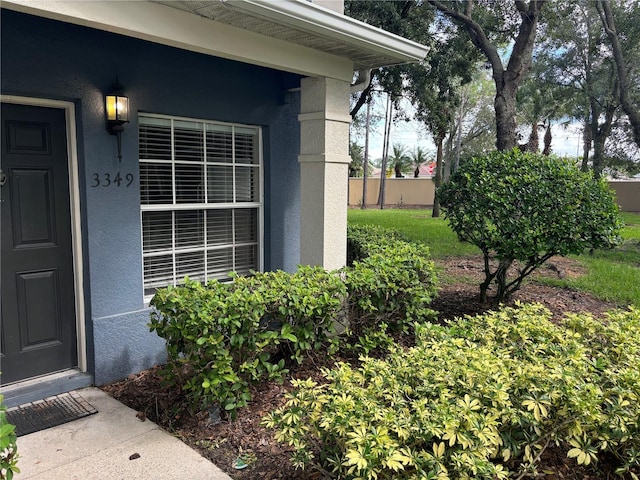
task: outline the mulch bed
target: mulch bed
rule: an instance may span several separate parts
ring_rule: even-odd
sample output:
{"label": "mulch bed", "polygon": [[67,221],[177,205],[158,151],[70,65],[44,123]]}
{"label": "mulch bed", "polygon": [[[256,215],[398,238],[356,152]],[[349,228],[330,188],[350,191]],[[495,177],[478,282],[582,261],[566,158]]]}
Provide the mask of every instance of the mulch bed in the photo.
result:
{"label": "mulch bed", "polygon": [[[294,378],[320,378],[319,367],[331,365],[342,358],[330,358],[324,354],[309,357],[301,366],[291,365],[288,379],[281,385],[266,382],[254,386],[251,391],[252,399],[248,407],[240,411],[235,421],[224,420],[214,423],[216,417],[208,412],[189,414],[185,408],[182,393],[164,385],[158,373],[159,367],[147,370],[116,383],[102,387],[109,394],[138,412],[138,421],[150,419],[177,436],[235,479],[290,479],[305,480],[325,478],[320,472],[295,470],[289,462],[290,450],[273,439],[273,432],[260,426],[261,418],[284,403],[284,394],[291,389],[290,380]],[[499,307],[495,302],[485,304],[478,302],[478,283],[482,277],[481,260],[477,257],[451,259],[437,262],[449,276],[460,280],[443,286],[432,306],[438,311],[440,321],[458,316],[475,314]],[[597,317],[617,306],[611,303],[604,302],[586,293],[541,285],[533,281],[527,282],[508,304],[516,302],[540,302],[553,313],[555,319],[560,319],[565,312],[591,312]],[[560,448],[549,448],[542,457],[541,474],[538,478],[550,479],[591,480],[615,477],[613,464],[605,459],[599,465],[599,470],[578,467]],[[566,259],[553,259],[538,275],[563,277],[582,273],[576,263]],[[234,470],[234,462],[242,454],[249,465],[243,470]]]}
{"label": "mulch bed", "polygon": [[[619,307],[615,304],[603,301],[587,293],[568,289],[549,287],[534,281],[543,277],[560,279],[576,277],[585,273],[584,269],[574,261],[566,258],[554,257],[533,274],[530,281],[525,281],[522,288],[504,305],[512,306],[517,302],[526,303],[539,302],[552,312],[554,319],[559,320],[565,312],[576,313],[589,312],[596,316],[601,316],[606,312]],[[444,286],[432,304],[432,308],[439,312],[439,319],[449,319],[466,315],[472,315],[499,308],[500,304],[490,298],[486,304],[479,301],[479,284],[484,277],[481,257],[459,257],[437,262],[446,275],[461,280]]]}

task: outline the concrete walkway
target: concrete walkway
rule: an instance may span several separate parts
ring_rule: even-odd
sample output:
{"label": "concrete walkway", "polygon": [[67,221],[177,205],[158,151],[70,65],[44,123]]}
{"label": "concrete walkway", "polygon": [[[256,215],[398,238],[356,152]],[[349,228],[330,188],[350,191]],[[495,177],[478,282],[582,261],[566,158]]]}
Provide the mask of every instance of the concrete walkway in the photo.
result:
{"label": "concrete walkway", "polygon": [[17,443],[19,456],[18,467],[22,470],[15,479],[80,480],[157,480],[161,479],[218,480],[231,480],[227,475],[195,451],[148,420],[143,422],[136,418],[136,412],[112,398],[97,388],[88,388],[76,391],[98,410],[97,414],[42,431],[19,437]]}

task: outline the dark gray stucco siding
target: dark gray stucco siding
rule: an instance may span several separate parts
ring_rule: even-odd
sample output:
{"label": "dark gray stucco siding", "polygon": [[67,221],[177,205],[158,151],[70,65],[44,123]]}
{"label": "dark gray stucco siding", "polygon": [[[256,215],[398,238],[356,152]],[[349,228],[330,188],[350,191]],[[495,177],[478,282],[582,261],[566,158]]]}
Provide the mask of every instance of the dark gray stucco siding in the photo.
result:
{"label": "dark gray stucco siding", "polygon": [[[9,11],[2,9],[1,22],[1,94],[67,100],[76,104],[85,295],[89,356],[97,384],[103,384],[150,365],[162,359],[162,342],[147,330],[148,312],[143,303],[137,123],[137,112],[148,112],[264,126],[265,229],[265,268],[293,270],[299,261],[299,171],[297,156],[299,151],[298,94],[286,91],[299,85],[299,78],[294,75],[163,46],[122,36]],[[122,162],[118,163],[115,138],[106,133],[104,115],[104,95],[109,91],[117,76],[130,100],[131,119],[122,136]],[[133,174],[135,179],[130,187],[93,187],[94,175],[117,174]]]}

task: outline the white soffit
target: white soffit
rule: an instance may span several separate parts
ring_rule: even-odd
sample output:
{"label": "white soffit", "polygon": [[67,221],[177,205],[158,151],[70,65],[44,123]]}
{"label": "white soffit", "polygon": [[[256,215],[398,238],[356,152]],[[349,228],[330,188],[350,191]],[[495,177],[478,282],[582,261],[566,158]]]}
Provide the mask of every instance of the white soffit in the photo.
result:
{"label": "white soffit", "polygon": [[355,69],[371,68],[420,61],[427,55],[427,47],[320,6],[304,0],[151,0],[176,8],[222,23],[334,55],[348,58],[353,61]]}
{"label": "white soffit", "polygon": [[222,0],[150,1],[2,0],[2,7],[34,15],[103,30],[210,55],[310,76],[325,76],[347,81],[352,81],[353,70],[420,61],[426,56],[427,47],[303,0]]}

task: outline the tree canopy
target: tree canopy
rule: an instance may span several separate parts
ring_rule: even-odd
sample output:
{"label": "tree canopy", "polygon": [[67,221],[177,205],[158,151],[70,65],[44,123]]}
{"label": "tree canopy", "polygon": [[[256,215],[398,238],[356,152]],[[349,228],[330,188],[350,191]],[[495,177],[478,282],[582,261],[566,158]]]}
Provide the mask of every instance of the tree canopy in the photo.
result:
{"label": "tree canopy", "polygon": [[[596,176],[621,172],[632,173],[640,168],[640,0],[437,0],[369,1],[345,0],[345,13],[363,21],[429,46],[431,50],[423,62],[378,69],[372,73],[370,85],[353,101],[351,113],[355,117],[371,95],[377,91],[387,92],[393,101],[396,118],[410,118],[428,128],[436,146],[438,165],[436,172],[438,182],[445,181],[465,151],[472,147],[475,137],[465,138],[472,123],[486,126],[488,121],[493,124],[491,129],[483,128],[484,134],[493,131],[495,148],[508,151],[514,147],[551,153],[552,127],[559,124],[581,124],[583,137],[582,164],[584,169],[591,169]],[[470,84],[478,85],[489,78],[493,84],[493,111],[470,107]],[[402,109],[402,98],[408,100],[415,111],[407,112]],[[483,115],[475,122],[469,117]]]}

